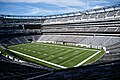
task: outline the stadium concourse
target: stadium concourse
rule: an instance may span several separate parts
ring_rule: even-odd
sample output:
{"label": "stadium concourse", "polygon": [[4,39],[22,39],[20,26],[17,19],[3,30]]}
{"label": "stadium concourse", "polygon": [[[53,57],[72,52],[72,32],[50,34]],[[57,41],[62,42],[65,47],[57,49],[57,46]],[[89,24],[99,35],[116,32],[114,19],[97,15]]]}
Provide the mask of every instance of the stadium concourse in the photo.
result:
{"label": "stadium concourse", "polygon": [[[53,15],[43,16],[27,16],[11,15],[7,15],[1,14],[0,17],[0,80],[19,80],[23,79],[28,80],[36,79],[41,80],[93,80],[119,80],[120,78],[120,67],[119,69],[120,63],[120,4],[116,5],[100,8],[87,10],[69,13]],[[58,67],[61,69],[56,69],[56,67]],[[78,55],[80,56],[78,59]],[[37,52],[38,54],[35,53]]]}

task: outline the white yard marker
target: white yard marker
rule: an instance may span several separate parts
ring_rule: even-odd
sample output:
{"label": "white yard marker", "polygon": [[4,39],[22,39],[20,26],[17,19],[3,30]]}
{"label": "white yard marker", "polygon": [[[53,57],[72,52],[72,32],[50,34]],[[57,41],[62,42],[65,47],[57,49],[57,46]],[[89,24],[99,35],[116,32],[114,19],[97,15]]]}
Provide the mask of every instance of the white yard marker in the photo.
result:
{"label": "white yard marker", "polygon": [[34,51],[33,51],[34,53],[36,52]]}
{"label": "white yard marker", "polygon": [[54,55],[51,55],[51,57],[54,57]]}
{"label": "white yard marker", "polygon": [[38,54],[41,54],[39,51]]}
{"label": "white yard marker", "polygon": [[46,55],[48,54],[43,54]]}
{"label": "white yard marker", "polygon": [[76,51],[74,52],[78,52],[80,51]]}
{"label": "white yard marker", "polygon": [[59,57],[59,59],[63,59],[63,57]]}

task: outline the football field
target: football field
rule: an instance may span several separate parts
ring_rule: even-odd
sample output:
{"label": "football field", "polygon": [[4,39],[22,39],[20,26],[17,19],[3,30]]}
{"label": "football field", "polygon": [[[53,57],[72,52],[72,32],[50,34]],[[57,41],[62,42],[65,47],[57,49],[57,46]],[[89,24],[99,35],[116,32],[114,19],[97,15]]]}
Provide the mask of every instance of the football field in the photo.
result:
{"label": "football field", "polygon": [[44,43],[37,42],[35,43],[22,44],[18,45],[10,46],[9,45],[10,51],[14,52],[14,55],[28,61],[43,65],[49,67],[57,69],[66,68],[75,67],[88,64],[97,60],[102,56],[104,55],[104,51],[102,50],[95,49],[83,48],[76,46],[72,46],[56,44]]}

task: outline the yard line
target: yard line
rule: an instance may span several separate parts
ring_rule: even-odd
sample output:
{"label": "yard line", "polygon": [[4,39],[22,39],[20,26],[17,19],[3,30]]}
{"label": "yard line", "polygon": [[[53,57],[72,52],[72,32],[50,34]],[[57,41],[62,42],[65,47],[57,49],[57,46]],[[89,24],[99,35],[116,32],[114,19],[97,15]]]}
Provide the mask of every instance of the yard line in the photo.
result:
{"label": "yard line", "polygon": [[37,44],[48,45],[61,47],[71,48],[78,49],[86,50],[95,51],[99,51],[97,50],[87,49],[74,47],[65,46],[59,45],[48,44],[36,43],[34,44]]}
{"label": "yard line", "polygon": [[[61,64],[60,65],[64,64],[78,57],[78,55],[66,61]],[[86,52],[79,54],[81,55],[85,54],[89,51],[84,51]]]}
{"label": "yard line", "polygon": [[51,61],[55,61],[57,59],[61,56],[69,55],[67,54],[72,51],[67,50],[60,53],[56,54],[55,53],[55,58],[49,59]]}
{"label": "yard line", "polygon": [[46,55],[48,54],[43,54]]}
{"label": "yard line", "polygon": [[59,59],[63,59],[63,57],[59,57]]}
{"label": "yard line", "polygon": [[65,68],[63,69],[67,68],[67,67],[56,64],[43,60],[32,56],[21,53],[10,49],[10,51],[24,56],[37,60],[42,62],[56,66],[61,68]]}
{"label": "yard line", "polygon": [[35,52],[34,50],[33,52]]}
{"label": "yard line", "polygon": [[[76,56],[80,53],[84,53],[82,52],[87,50],[82,50],[73,54],[73,52],[71,52],[68,54],[61,57],[64,57],[64,59],[57,62],[56,64],[60,64],[64,62],[63,60],[66,59],[64,60],[69,59],[70,59],[74,57],[75,56]],[[55,59],[54,61],[58,60],[59,59]]]}
{"label": "yard line", "polygon": [[81,65],[89,60],[101,52],[102,51],[99,51],[97,52],[91,56],[87,58],[78,64],[73,67],[77,67]]}
{"label": "yard line", "polygon": [[38,54],[41,54],[39,51]]}
{"label": "yard line", "polygon": [[54,55],[51,55],[51,57],[54,57]]}

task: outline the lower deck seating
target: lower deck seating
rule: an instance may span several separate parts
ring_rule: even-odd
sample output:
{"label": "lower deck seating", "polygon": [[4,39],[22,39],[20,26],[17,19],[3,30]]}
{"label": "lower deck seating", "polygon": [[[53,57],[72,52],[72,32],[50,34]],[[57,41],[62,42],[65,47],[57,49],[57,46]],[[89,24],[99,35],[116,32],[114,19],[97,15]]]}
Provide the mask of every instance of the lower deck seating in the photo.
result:
{"label": "lower deck seating", "polygon": [[84,66],[83,66],[76,68],[69,69],[57,71],[50,75],[42,77],[43,78],[39,78],[37,79],[50,80],[119,80],[120,78],[120,67],[119,69],[120,64],[120,60],[111,62],[99,64]]}
{"label": "lower deck seating", "polygon": [[22,65],[15,63],[14,63],[3,61],[0,60],[0,80],[21,80],[30,78],[38,76],[51,72],[51,71],[46,70],[38,68],[29,67],[29,66]]}
{"label": "lower deck seating", "polygon": [[30,39],[32,41],[37,41],[41,35],[29,35],[27,36],[17,36],[5,37],[0,40],[0,43],[3,44],[10,45],[21,44],[28,43]]}
{"label": "lower deck seating", "polygon": [[[67,69],[54,71],[50,71],[45,69],[35,68],[29,66],[21,65],[20,64],[7,61],[1,61],[0,59],[0,80],[24,80],[22,79],[29,80],[105,80],[103,79],[108,80],[119,80],[120,78],[120,67],[119,69],[120,63],[120,59],[118,60],[116,60],[109,62],[102,63],[89,65],[85,66],[82,66],[74,68]],[[116,55],[118,55],[117,53]],[[108,54],[107,56],[109,56]]]}
{"label": "lower deck seating", "polygon": [[58,41],[63,41],[72,42],[76,42],[78,44],[83,44],[90,45],[101,46],[105,47],[108,46],[118,43],[120,43],[120,38],[118,37],[104,36],[86,36],[72,35],[43,35],[36,41],[40,42],[38,41],[55,41],[53,42]]}
{"label": "lower deck seating", "polygon": [[103,57],[98,60],[97,62],[93,63],[94,64],[100,63],[109,62],[116,60],[120,60],[120,53],[106,53]]}
{"label": "lower deck seating", "polygon": [[120,53],[120,44],[119,46],[120,42],[117,43],[109,46],[107,46],[107,51],[108,49],[110,53],[112,53],[116,52]]}
{"label": "lower deck seating", "polygon": [[12,61],[10,59],[3,56],[1,52],[0,54],[0,61]]}

